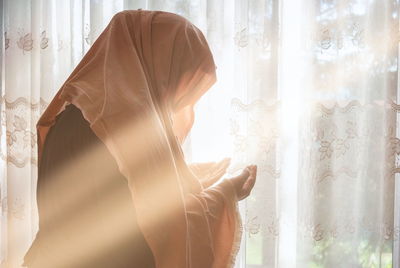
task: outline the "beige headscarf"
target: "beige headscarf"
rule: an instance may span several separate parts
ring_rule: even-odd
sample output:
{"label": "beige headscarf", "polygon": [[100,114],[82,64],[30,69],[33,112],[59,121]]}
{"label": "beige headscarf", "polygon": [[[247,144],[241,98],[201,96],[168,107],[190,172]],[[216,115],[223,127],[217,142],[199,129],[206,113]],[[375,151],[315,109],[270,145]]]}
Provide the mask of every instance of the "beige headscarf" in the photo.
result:
{"label": "beige headscarf", "polygon": [[226,181],[215,187],[204,189],[198,179],[190,171],[183,158],[179,144],[172,131],[171,114],[198,100],[215,81],[215,66],[211,52],[201,31],[185,19],[172,13],[155,11],[130,10],[117,13],[63,85],[38,122],[38,140],[39,162],[47,134],[56,117],[69,102],[79,108],[93,131],[106,146],[115,159],[122,174],[127,178],[136,211],[138,223],[153,253],[157,267],[163,268],[184,267],[214,268],[229,267],[232,263],[235,254],[234,239],[238,226],[236,210],[236,197],[232,185]]}

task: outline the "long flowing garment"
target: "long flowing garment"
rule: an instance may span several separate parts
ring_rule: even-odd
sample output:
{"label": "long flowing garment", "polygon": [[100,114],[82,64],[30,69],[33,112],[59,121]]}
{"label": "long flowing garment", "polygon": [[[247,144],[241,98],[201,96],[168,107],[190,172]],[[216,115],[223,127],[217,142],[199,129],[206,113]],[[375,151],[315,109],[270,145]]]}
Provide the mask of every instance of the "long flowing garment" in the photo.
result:
{"label": "long flowing garment", "polygon": [[[233,186],[228,179],[208,188],[202,187],[201,178],[197,178],[186,164],[179,143],[172,130],[172,114],[197,101],[215,81],[215,66],[211,52],[203,35],[195,26],[182,17],[168,12],[130,10],[117,13],[63,85],[38,122],[39,180],[38,187],[39,231],[33,245],[25,257],[25,264],[38,262],[44,267],[78,267],[87,263],[105,262],[102,267],[146,267],[132,263],[143,261],[158,268],[225,268],[233,265],[240,236],[240,222],[236,207],[237,197]],[[83,129],[73,130],[66,124],[56,122],[63,119],[66,106],[69,113],[81,115],[75,123],[87,124]],[[92,137],[85,141],[78,141],[84,137]],[[53,250],[48,260],[44,256]]]}
{"label": "long flowing garment", "polygon": [[[39,216],[39,231],[30,249],[30,255],[35,255],[33,259],[26,263],[30,267],[113,267],[117,268],[128,267],[139,267],[148,268],[155,267],[152,254],[142,234],[138,229],[133,203],[126,180],[119,171],[115,161],[106,148],[93,132],[79,110],[73,105],[68,105],[64,111],[57,116],[56,122],[49,132],[43,152],[38,178],[37,197]],[[108,236],[119,234],[112,229],[120,227],[116,222],[124,222],[124,236],[120,238],[118,243],[112,243]],[[72,168],[65,170],[60,177],[57,173],[65,163],[71,163]],[[100,164],[103,170],[110,171],[102,177],[96,170]],[[83,155],[92,148],[96,148],[96,154]],[[90,253],[96,245],[102,245],[96,252]]]}

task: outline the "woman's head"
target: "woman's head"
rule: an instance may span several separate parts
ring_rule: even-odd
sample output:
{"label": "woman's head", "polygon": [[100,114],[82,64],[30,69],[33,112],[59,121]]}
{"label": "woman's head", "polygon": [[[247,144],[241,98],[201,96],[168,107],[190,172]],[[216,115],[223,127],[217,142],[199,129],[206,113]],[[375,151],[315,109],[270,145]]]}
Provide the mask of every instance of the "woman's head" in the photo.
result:
{"label": "woman's head", "polygon": [[[159,116],[164,126],[165,130],[170,131],[168,116],[174,118],[175,124],[174,131],[177,136],[185,137],[193,121],[193,116],[179,116],[185,111],[194,112],[186,107],[192,107],[196,102],[211,86],[216,81],[215,66],[211,51],[201,31],[186,19],[173,13],[156,11],[128,10],[117,13],[106,28],[101,34],[61,88],[57,98],[74,104],[81,109],[85,117],[93,126],[106,120],[112,123],[115,132],[140,118]],[[51,125],[55,113],[62,108],[63,102],[55,101],[42,117],[40,123],[44,125]],[[180,121],[189,118],[188,122]]]}
{"label": "woman's head", "polygon": [[151,42],[153,59],[154,77],[156,81],[156,87],[160,92],[162,97],[168,101],[168,105],[176,112],[188,105],[193,105],[210,87],[216,81],[215,66],[212,54],[205,38],[201,31],[186,19],[176,14],[165,12],[157,12],[154,16],[152,23]]}
{"label": "woman's head", "polygon": [[153,59],[154,77],[156,87],[159,92],[164,104],[169,108],[174,123],[173,127],[175,134],[182,143],[193,125],[194,119],[194,113],[193,106],[199,99],[212,85],[216,81],[215,66],[212,54],[205,38],[201,31],[186,19],[176,14],[165,12],[157,12],[154,16],[152,23],[151,42]]}

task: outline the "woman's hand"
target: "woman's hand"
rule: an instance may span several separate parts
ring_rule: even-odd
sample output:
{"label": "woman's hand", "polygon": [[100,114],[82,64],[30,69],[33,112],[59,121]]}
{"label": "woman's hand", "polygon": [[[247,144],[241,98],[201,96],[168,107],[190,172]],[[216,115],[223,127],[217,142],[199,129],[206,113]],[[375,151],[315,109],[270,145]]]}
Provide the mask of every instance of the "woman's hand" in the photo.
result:
{"label": "woman's hand", "polygon": [[200,182],[204,188],[207,188],[217,182],[226,172],[226,171],[230,164],[230,158],[226,158],[218,162],[196,163],[189,165],[189,166],[192,171],[200,181]]}
{"label": "woman's hand", "polygon": [[257,173],[257,166],[255,165],[251,165],[247,167],[246,167],[241,174],[235,177],[231,178],[230,179],[236,191],[238,199],[242,200],[249,196],[255,184]]}

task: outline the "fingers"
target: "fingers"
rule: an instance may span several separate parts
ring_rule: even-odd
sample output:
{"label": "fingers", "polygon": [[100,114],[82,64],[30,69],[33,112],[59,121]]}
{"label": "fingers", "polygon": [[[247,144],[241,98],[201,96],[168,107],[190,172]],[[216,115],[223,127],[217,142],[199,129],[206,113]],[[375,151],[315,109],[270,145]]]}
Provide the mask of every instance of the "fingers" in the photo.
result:
{"label": "fingers", "polygon": [[243,170],[241,174],[235,177],[231,178],[231,180],[233,184],[235,187],[238,198],[241,200],[246,197],[244,195],[246,194],[243,188],[244,185],[250,175],[251,171],[250,165],[244,169]]}
{"label": "fingers", "polygon": [[208,180],[210,180],[216,182],[218,180],[225,174],[226,170],[220,170],[208,176]]}
{"label": "fingers", "polygon": [[216,163],[203,174],[204,178],[204,182],[202,182],[204,188],[206,188],[212,185],[218,181],[226,172],[226,171],[230,164],[230,158],[226,158]]}
{"label": "fingers", "polygon": [[249,167],[245,167],[247,168],[243,169],[242,173],[239,175],[232,178],[233,180],[243,182],[250,176],[251,171]]}
{"label": "fingers", "polygon": [[230,159],[228,158],[226,158],[221,161],[217,163],[213,167],[212,173],[214,174],[225,173],[230,164]]}
{"label": "fingers", "polygon": [[252,165],[250,169],[251,169],[251,172],[254,176],[255,178],[257,174],[257,165]]}
{"label": "fingers", "polygon": [[249,196],[251,192],[254,179],[253,178],[255,177],[250,176],[248,180],[245,183],[242,188],[242,192],[243,198],[241,199],[243,199]]}
{"label": "fingers", "polygon": [[256,176],[254,172],[252,172],[243,186],[243,190],[246,197],[250,194],[255,184],[256,180]]}
{"label": "fingers", "polygon": [[225,173],[225,171],[221,171],[221,172],[208,176],[205,179],[201,180],[201,182],[204,188],[208,188],[209,187],[218,181]]}
{"label": "fingers", "polygon": [[255,184],[256,180],[257,171],[257,167],[256,165],[252,165],[245,168],[248,170],[249,174],[246,181],[243,184],[241,188],[241,192],[239,196],[239,199],[242,200],[248,197],[250,194]]}
{"label": "fingers", "polygon": [[213,172],[214,173],[218,173],[223,172],[225,173],[230,164],[230,158],[226,158],[222,160],[215,164],[212,168],[214,169]]}
{"label": "fingers", "polygon": [[222,159],[219,163],[223,166],[227,166],[226,167],[230,165],[231,159],[232,158],[226,158]]}

